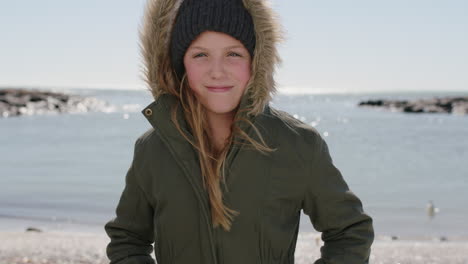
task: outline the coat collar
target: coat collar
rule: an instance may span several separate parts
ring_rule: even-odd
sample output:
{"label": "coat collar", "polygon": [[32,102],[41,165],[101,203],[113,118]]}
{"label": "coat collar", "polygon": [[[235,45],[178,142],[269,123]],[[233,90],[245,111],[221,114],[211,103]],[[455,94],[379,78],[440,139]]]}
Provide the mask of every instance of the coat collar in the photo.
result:
{"label": "coat collar", "polygon": [[[146,118],[153,127],[164,143],[168,148],[171,154],[183,170],[188,180],[204,205],[208,205],[208,195],[204,189],[199,162],[199,156],[196,150],[179,132],[171,119],[171,107],[178,103],[178,99],[173,95],[167,94],[163,94],[141,111]],[[244,140],[240,138],[233,139],[237,143],[231,145],[227,156],[225,167],[227,176],[226,183],[228,187],[230,182],[229,171],[236,157],[243,147]],[[177,115],[180,126],[189,139],[192,140],[194,139],[189,131],[187,123],[183,117],[182,109],[179,106]],[[257,138],[251,126],[246,121],[238,121],[239,128],[252,138]],[[237,114],[237,119],[247,120],[255,125],[258,117],[251,115],[246,111],[242,111]],[[251,103],[249,97],[244,95],[240,103],[239,108],[244,109]],[[268,109],[268,105],[263,110],[265,111]]]}
{"label": "coat collar", "polygon": [[[176,161],[180,165],[187,177],[196,192],[205,203],[207,200],[207,195],[203,190],[202,179],[199,170],[196,170],[198,163],[198,155],[196,151],[184,137],[179,132],[171,119],[171,107],[177,103],[177,99],[175,96],[167,94],[163,94],[145,108],[142,111],[142,112],[166,146]],[[177,114],[181,128],[190,140],[194,140],[192,136],[189,132],[187,123],[183,117],[180,107]]]}

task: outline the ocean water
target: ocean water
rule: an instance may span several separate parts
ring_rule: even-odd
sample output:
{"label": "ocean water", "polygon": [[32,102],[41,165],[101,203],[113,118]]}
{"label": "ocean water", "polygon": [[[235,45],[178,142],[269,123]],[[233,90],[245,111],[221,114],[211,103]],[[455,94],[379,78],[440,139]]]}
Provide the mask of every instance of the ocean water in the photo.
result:
{"label": "ocean water", "polygon": [[[358,107],[360,100],[387,98],[402,99],[429,98],[434,96],[467,95],[462,93],[433,93],[381,94],[327,94],[295,95],[279,94],[272,102],[272,106],[286,111],[316,128],[325,138],[335,165],[339,168],[352,191],[362,200],[365,211],[373,217],[376,236],[425,237],[437,236],[458,237],[468,237],[468,117],[448,114],[408,114]],[[107,101],[110,105],[103,112],[55,115],[29,116],[0,119],[0,230],[22,230],[30,226],[51,230],[87,230],[104,232],[103,225],[114,216],[114,211],[124,184],[124,178],[132,158],[136,138],[151,127],[140,111],[153,101],[148,91],[90,90],[65,90],[66,92],[95,97]],[[431,221],[427,215],[426,206],[430,199],[440,211]],[[300,233],[314,230],[307,215],[302,215]]]}

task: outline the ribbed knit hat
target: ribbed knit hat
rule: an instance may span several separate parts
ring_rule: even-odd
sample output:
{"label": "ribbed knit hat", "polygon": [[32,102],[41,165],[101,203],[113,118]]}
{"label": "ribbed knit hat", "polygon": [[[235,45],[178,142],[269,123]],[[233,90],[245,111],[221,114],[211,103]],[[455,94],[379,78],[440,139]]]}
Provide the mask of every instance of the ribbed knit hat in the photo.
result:
{"label": "ribbed knit hat", "polygon": [[183,76],[184,71],[183,58],[186,51],[192,42],[197,36],[205,31],[213,31],[225,33],[242,42],[253,58],[255,46],[255,34],[253,21],[251,15],[245,8],[241,0],[184,0],[179,9],[172,31],[170,47],[172,65],[176,72],[179,79]]}

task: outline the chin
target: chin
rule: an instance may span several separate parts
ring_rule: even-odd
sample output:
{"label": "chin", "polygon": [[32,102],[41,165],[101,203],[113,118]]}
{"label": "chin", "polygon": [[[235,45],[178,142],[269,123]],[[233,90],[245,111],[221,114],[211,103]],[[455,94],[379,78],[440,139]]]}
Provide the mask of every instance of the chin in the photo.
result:
{"label": "chin", "polygon": [[232,112],[236,110],[236,105],[210,105],[206,106],[206,108],[209,112],[220,115],[233,113]]}

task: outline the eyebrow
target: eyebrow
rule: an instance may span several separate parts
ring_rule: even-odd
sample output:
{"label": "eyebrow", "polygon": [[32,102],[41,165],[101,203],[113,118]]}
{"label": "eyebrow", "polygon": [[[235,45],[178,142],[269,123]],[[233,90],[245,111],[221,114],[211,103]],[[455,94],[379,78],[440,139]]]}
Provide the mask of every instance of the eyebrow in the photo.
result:
{"label": "eyebrow", "polygon": [[[241,48],[242,48],[242,45],[234,45],[226,47],[223,49]],[[194,46],[190,48],[193,49],[207,50],[208,49],[198,46]]]}

